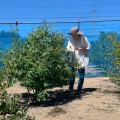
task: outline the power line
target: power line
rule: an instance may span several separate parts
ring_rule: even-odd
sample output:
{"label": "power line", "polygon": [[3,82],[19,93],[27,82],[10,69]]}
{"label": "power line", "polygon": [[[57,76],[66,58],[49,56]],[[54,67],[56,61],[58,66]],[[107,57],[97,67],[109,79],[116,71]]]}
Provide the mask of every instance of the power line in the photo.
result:
{"label": "power line", "polygon": [[[120,21],[120,19],[113,19],[109,20],[85,20],[87,21],[83,20],[85,21],[80,21],[80,23],[87,23],[100,22],[109,22]],[[42,24],[44,22],[18,22],[18,24]],[[64,21],[66,22],[62,21],[64,22],[53,22],[54,24],[58,24],[58,23],[60,24],[63,23],[61,24],[66,23],[78,23],[78,21],[72,21],[68,22]],[[16,24],[16,22],[0,22],[0,24]],[[48,24],[52,22],[47,22]]]}
{"label": "power line", "polygon": [[[23,8],[27,9],[30,8],[31,9],[32,8],[39,9],[37,8],[42,9],[47,8],[45,9],[52,8],[65,8],[63,7],[68,8],[74,8],[75,7],[76,8],[81,6],[45,6],[43,7],[39,6],[33,7],[29,7],[25,6],[27,7],[10,7],[5,9],[22,9],[20,8],[24,9]],[[110,4],[109,2],[107,5],[105,1],[105,4],[97,5],[98,2],[101,2],[99,1],[95,1],[97,2],[93,5],[97,6],[95,5],[100,6],[119,6],[120,4]],[[92,5],[80,5],[83,7],[94,6]]]}

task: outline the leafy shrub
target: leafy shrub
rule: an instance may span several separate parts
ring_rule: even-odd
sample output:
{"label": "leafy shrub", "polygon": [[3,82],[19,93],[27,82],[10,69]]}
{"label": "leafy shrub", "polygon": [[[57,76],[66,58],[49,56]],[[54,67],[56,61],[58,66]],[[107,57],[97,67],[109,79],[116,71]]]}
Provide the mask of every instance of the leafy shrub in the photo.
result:
{"label": "leafy shrub", "polygon": [[112,33],[114,34],[108,35],[108,39],[112,44],[112,51],[113,52],[109,53],[109,57],[110,55],[113,59],[112,58],[112,63],[114,66],[114,68],[113,66],[109,72],[110,78],[112,80],[119,85],[120,85],[120,42],[118,38],[119,38],[117,34],[116,33]]}
{"label": "leafy shrub", "polygon": [[35,28],[29,35],[27,40],[25,42],[21,42],[19,38],[17,37],[13,40],[13,44],[12,49],[7,51],[7,53],[4,53],[3,58],[4,70],[4,74],[3,78],[7,78],[9,81],[9,86],[15,84],[13,83],[17,80],[21,81],[23,85],[27,88],[29,95],[30,94],[30,90],[33,90],[34,95],[31,97],[32,101],[38,102],[37,101],[45,100],[48,95],[47,90],[56,86],[62,87],[65,82],[65,81],[69,79],[71,75],[70,74],[69,67],[70,63],[68,57],[68,55],[66,55],[65,48],[64,43],[65,45],[65,38],[62,34],[57,31],[53,31],[51,26],[50,26],[45,23],[39,27]]}
{"label": "leafy shrub", "polygon": [[20,97],[14,95],[12,98],[10,95],[9,96],[5,90],[0,96],[0,119],[3,120],[35,120],[35,118],[30,117],[32,116],[26,115],[27,113],[28,108],[28,104],[21,106],[23,107],[18,106],[20,102]]}

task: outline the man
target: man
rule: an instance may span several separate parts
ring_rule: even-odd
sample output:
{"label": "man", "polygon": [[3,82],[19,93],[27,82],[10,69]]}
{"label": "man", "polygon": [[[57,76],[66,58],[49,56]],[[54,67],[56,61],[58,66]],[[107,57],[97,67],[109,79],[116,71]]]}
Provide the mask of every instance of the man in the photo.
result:
{"label": "man", "polygon": [[[80,94],[81,92],[82,87],[84,82],[85,70],[85,69],[87,66],[89,62],[88,49],[89,51],[90,45],[90,44],[88,40],[84,35],[83,37],[83,32],[78,29],[80,28],[76,27],[72,27],[70,32],[67,34],[71,35],[71,38],[68,43],[67,47],[67,51],[72,52],[73,54],[71,59],[71,63],[72,62],[76,61],[79,65],[78,70],[77,68],[78,72],[78,75],[79,77],[77,89],[75,93],[76,94]],[[74,91],[73,90],[75,78],[71,78],[70,81],[69,88],[68,92]],[[73,66],[72,66],[71,67],[73,73],[75,69]]]}

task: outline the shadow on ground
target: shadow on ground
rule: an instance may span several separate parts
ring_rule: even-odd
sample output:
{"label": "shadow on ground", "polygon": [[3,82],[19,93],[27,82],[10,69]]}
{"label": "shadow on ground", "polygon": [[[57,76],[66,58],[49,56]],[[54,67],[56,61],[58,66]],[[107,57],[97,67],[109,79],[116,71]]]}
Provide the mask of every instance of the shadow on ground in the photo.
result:
{"label": "shadow on ground", "polygon": [[82,94],[89,92],[93,92],[97,90],[99,88],[83,88],[82,90]]}
{"label": "shadow on ground", "polygon": [[[46,101],[38,103],[30,103],[30,107],[33,106],[31,107],[36,107],[40,106],[45,107],[53,106],[62,105],[70,102],[75,100],[76,99],[80,99],[81,101],[83,95],[84,96],[90,94],[90,93],[95,91],[98,89],[96,88],[84,88],[81,93],[82,94],[76,94],[78,95],[73,94],[75,93],[75,91],[71,93],[69,93],[64,90],[49,91],[50,96],[48,97]],[[26,93],[23,93],[22,95],[23,99],[27,100],[28,96]]]}

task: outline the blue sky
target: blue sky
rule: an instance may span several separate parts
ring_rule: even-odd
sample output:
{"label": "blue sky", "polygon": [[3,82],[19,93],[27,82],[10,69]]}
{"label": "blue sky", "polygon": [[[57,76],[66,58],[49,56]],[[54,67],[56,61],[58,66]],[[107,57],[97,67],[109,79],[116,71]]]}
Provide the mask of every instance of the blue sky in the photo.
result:
{"label": "blue sky", "polygon": [[[82,29],[86,36],[88,36],[91,40],[91,36],[95,38],[98,37],[100,31],[106,31],[104,32],[111,31],[120,31],[120,21],[116,22],[97,22],[99,23],[93,22],[84,22],[87,21],[91,21],[96,20],[100,21],[105,20],[115,20],[120,19],[120,0],[0,0],[0,23],[7,22],[14,22],[18,19],[18,22],[43,22],[44,19],[48,22],[53,22],[51,21],[58,22],[78,22],[78,18],[80,18],[80,25],[79,25],[80,29]],[[66,23],[64,24],[56,24],[55,23],[54,28],[58,28],[59,31],[61,31],[66,34],[70,29],[73,26],[77,26],[78,24],[76,23]],[[23,24],[25,25],[19,25],[20,33],[20,34],[24,36],[25,35],[35,27],[39,25],[27,25]],[[10,29],[8,24],[0,24],[0,30],[5,29],[3,30],[8,30]]]}
{"label": "blue sky", "polygon": [[[120,0],[0,0],[0,22],[11,22],[17,20],[20,22],[39,22],[44,20],[42,19],[46,19],[48,21],[77,21],[79,17],[81,21],[88,20],[92,20],[97,19],[95,20],[112,19],[118,19],[120,14]],[[96,15],[96,19],[95,17]]]}
{"label": "blue sky", "polygon": [[[77,21],[79,17],[81,21],[84,20],[92,20],[97,19],[95,20],[112,19],[118,19],[119,17],[120,9],[120,0],[0,0],[0,22],[10,22],[17,20],[21,22],[32,22],[43,21],[43,19],[46,19],[48,21]],[[95,17],[96,15],[96,19]]]}

